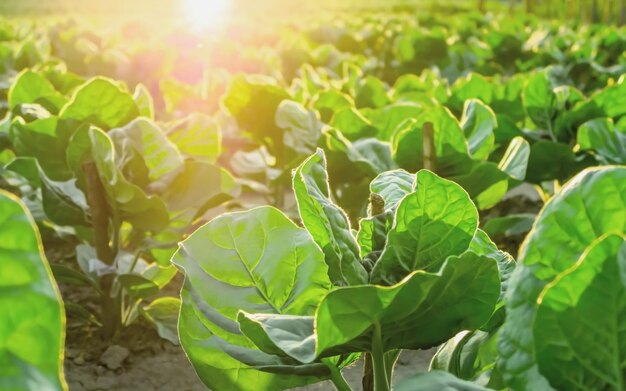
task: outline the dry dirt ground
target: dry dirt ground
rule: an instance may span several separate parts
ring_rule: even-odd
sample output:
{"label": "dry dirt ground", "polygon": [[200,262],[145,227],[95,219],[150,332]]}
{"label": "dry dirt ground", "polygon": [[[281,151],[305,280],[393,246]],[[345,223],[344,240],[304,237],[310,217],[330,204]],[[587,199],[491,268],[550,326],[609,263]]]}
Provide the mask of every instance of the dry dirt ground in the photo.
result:
{"label": "dry dirt ground", "polygon": [[[123,341],[118,343],[112,350],[109,344],[102,342],[95,336],[80,338],[74,336],[68,344],[65,366],[66,376],[70,391],[147,391],[151,390],[176,391],[202,391],[207,389],[198,378],[181,348],[161,339],[148,326],[139,325],[129,328]],[[427,351],[405,351],[398,360],[394,376],[394,382],[418,372],[426,371],[434,350]],[[344,369],[344,376],[355,391],[360,390],[362,364],[359,360],[354,366]],[[297,389],[303,391],[325,391],[334,389],[329,381]],[[107,349],[111,349],[106,355]]]}

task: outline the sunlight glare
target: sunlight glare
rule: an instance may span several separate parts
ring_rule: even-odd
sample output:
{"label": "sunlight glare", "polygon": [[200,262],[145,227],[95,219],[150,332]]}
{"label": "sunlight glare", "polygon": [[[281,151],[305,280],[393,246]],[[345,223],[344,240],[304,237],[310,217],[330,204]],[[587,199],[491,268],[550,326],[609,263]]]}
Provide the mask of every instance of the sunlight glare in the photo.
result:
{"label": "sunlight glare", "polygon": [[215,30],[219,28],[223,21],[229,7],[230,0],[183,0],[183,4],[185,17],[191,28],[195,30]]}

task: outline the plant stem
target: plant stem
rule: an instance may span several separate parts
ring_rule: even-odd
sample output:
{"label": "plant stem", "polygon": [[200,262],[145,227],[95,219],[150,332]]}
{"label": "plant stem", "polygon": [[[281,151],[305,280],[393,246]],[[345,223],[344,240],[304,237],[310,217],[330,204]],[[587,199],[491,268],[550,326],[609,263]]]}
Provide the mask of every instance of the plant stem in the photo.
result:
{"label": "plant stem", "polygon": [[[107,265],[112,265],[114,261],[114,255],[109,243],[109,237],[108,233],[109,223],[109,213],[108,206],[104,197],[104,190],[94,161],[89,160],[83,163],[82,167],[85,177],[87,191],[86,198],[91,211],[91,222],[94,233],[94,242],[98,258]],[[114,275],[106,274],[100,281],[102,292],[101,300],[103,332],[105,337],[110,339],[114,337],[121,323],[121,307],[119,301],[115,298],[111,297],[111,290],[113,286]]]}
{"label": "plant stem", "polygon": [[352,390],[348,383],[346,381],[341,372],[335,365],[330,364],[328,365],[331,371],[331,380],[335,387],[338,391],[350,391]]}
{"label": "plant stem", "polygon": [[428,122],[423,125],[423,168],[432,171],[434,174],[436,171],[436,148],[435,144],[433,124]]}
{"label": "plant stem", "polygon": [[100,181],[95,162],[91,161],[87,161],[82,166],[85,176],[87,191],[87,201],[91,211],[91,222],[94,233],[94,242],[97,255],[100,260],[108,265],[112,265],[114,258],[109,242],[108,229],[109,225],[108,206],[104,197],[104,190]]}
{"label": "plant stem", "polygon": [[374,335],[372,341],[372,350],[371,354],[374,377],[374,391],[390,391],[390,382],[387,376],[387,371],[385,363],[385,356],[382,345],[382,341],[380,325],[376,324],[374,327]]}
{"label": "plant stem", "polygon": [[401,353],[401,349],[390,351],[385,353],[385,361],[387,377],[388,380],[391,387],[393,376],[393,370],[398,359]]}

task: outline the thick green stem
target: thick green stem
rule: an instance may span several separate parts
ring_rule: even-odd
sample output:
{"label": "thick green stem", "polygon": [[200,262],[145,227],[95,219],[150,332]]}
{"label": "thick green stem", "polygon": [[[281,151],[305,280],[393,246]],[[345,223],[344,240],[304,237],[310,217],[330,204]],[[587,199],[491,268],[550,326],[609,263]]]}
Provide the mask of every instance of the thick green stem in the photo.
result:
{"label": "thick green stem", "polygon": [[340,370],[335,366],[331,364],[330,363],[329,367],[331,371],[331,380],[335,387],[338,391],[350,391],[352,390],[348,383],[347,383]]}
{"label": "thick green stem", "polygon": [[[87,200],[91,213],[91,222],[94,232],[94,242],[97,255],[100,260],[108,265],[114,264],[114,254],[109,244],[109,209],[104,196],[104,190],[94,161],[88,161],[83,164],[82,168],[85,175],[85,179],[87,190]],[[121,323],[121,304],[118,298],[111,297],[111,293],[114,277],[111,273],[102,277],[100,284],[102,292],[102,317],[103,331],[106,338],[112,339],[120,327]]]}
{"label": "thick green stem", "polygon": [[387,376],[387,370],[385,362],[385,354],[382,345],[382,339],[380,327],[379,325],[375,325],[374,330],[374,335],[372,341],[372,350],[371,354],[374,377],[374,391],[390,391],[390,382]]}

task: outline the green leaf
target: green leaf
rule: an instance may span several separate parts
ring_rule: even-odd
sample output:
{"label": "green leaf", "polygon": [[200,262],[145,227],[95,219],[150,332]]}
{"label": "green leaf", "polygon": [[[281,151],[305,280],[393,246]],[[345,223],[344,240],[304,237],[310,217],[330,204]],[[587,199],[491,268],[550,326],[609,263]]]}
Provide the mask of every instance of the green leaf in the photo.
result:
{"label": "green leaf", "polygon": [[393,284],[415,270],[437,271],[448,256],[460,254],[467,249],[476,231],[478,224],[478,214],[467,193],[455,183],[441,178],[425,169],[417,173],[416,191],[406,196],[400,203],[397,210],[393,228],[389,233],[387,244],[378,262],[372,271],[371,280],[375,283]]}
{"label": "green leaf", "polygon": [[91,124],[101,128],[107,130],[125,125],[140,114],[137,105],[130,94],[124,91],[112,81],[101,77],[97,77],[90,80],[75,90],[71,100],[63,107],[59,115],[60,119],[69,119]]}
{"label": "green leaf", "polygon": [[170,125],[167,130],[167,136],[178,148],[183,155],[194,158],[196,160],[212,163],[216,162],[221,152],[221,134],[218,123],[210,117],[200,113],[195,112],[190,114],[186,117]]}
{"label": "green leaf", "polygon": [[612,119],[608,118],[600,118],[586,122],[578,128],[577,139],[578,144],[582,150],[593,150],[598,161],[604,164],[626,164],[626,132],[615,127]]}
{"label": "green leaf", "polygon": [[321,129],[323,125],[320,121],[315,111],[309,111],[300,104],[291,100],[283,100],[277,109],[275,121],[277,126],[285,131],[284,138],[285,145],[300,155],[307,155],[312,153],[316,147],[321,134]]}
{"label": "green leaf", "polygon": [[128,290],[129,294],[136,298],[145,298],[153,296],[159,293],[160,289],[154,282],[137,274],[132,274],[122,274],[117,276],[117,279],[121,285],[123,287]]}
{"label": "green leaf", "polygon": [[380,108],[373,110],[369,110],[364,114],[371,123],[377,130],[377,138],[385,141],[390,140],[395,131],[401,123],[410,118],[416,118],[424,112],[424,108],[414,103],[406,102],[408,103],[396,103]]}
{"label": "green leaf", "polygon": [[498,167],[495,163],[487,161],[475,165],[469,173],[463,175],[450,177],[450,179],[462,186],[466,190],[477,207],[482,210],[490,208],[497,204],[506,194],[509,188],[509,183],[510,177]]}
{"label": "green leaf", "polygon": [[326,90],[328,91],[323,91],[317,94],[312,103],[313,108],[320,112],[321,120],[326,123],[330,122],[333,115],[338,111],[352,107],[354,107],[354,101],[351,97],[336,90]]}
{"label": "green leaf", "polygon": [[65,332],[65,318],[62,300],[44,253],[40,237],[34,221],[26,209],[15,197],[0,190],[0,276],[0,356],[2,360],[0,367],[0,388],[8,390],[67,390],[63,374],[63,359]]}
{"label": "green leaf", "polygon": [[372,137],[376,135],[376,130],[371,123],[360,111],[355,108],[350,107],[336,112],[333,116],[330,122],[330,126],[337,129],[348,139],[353,141],[367,137]]}
{"label": "green leaf", "polygon": [[231,81],[229,88],[223,99],[223,104],[228,111],[236,120],[241,130],[250,133],[255,139],[262,141],[266,138],[274,140],[282,140],[282,132],[275,123],[275,116],[277,108],[282,101],[290,98],[287,92],[277,84],[275,80],[266,76],[254,75],[236,75]]}
{"label": "green leaf", "polygon": [[483,230],[478,229],[469,247],[468,251],[474,252],[476,254],[488,257],[497,262],[500,278],[501,292],[498,301],[498,312],[503,303],[505,295],[509,286],[509,282],[516,265],[515,261],[511,255],[503,251],[499,250],[495,244]]}
{"label": "green leaf", "polygon": [[497,333],[489,333],[479,330],[474,331],[463,331],[458,334],[447,342],[439,347],[431,362],[430,370],[443,370],[461,379],[472,380],[475,386],[479,385],[489,387],[488,389],[504,389],[505,387],[501,382],[500,374],[495,366],[495,362],[497,357]]}
{"label": "green leaf", "polygon": [[526,234],[531,228],[537,215],[531,214],[512,214],[504,216],[489,219],[485,224],[483,228],[490,237],[502,236],[503,237],[511,237]]}
{"label": "green leaf", "polygon": [[370,75],[361,80],[357,88],[355,99],[355,103],[357,108],[371,107],[376,108],[384,106],[391,102],[387,94],[387,88],[384,82],[377,78]]}
{"label": "green leaf", "polygon": [[15,110],[17,106],[28,104],[39,104],[53,113],[57,113],[68,100],[61,95],[47,79],[39,74],[29,70],[26,70],[18,75],[8,93],[8,101],[10,110]]}
{"label": "green leaf", "polygon": [[[282,366],[284,370],[292,366],[282,362],[278,357],[262,353],[241,333],[236,319],[239,311],[302,315],[311,315],[331,286],[322,252],[305,230],[299,228],[279,211],[270,207],[261,207],[246,212],[224,214],[199,229],[182,243],[178,252],[171,260],[185,271],[185,283],[181,293],[182,301],[179,326],[181,344],[203,382],[212,389],[245,390],[271,389],[278,390],[304,385],[317,381],[319,377],[300,377],[296,375],[276,375],[262,371],[265,366]],[[248,365],[234,358],[233,355],[247,357]]]}
{"label": "green leaf", "polygon": [[41,203],[45,216],[41,218],[47,218],[56,224],[73,226],[84,225],[88,225],[88,221],[86,217],[88,214],[88,208],[85,196],[76,185],[76,180],[72,179],[65,181],[53,181],[47,176],[36,159],[25,157],[20,157],[15,159],[5,166],[6,170],[16,173],[26,179],[31,187],[41,191],[37,198]]}
{"label": "green leaf", "polygon": [[383,352],[399,349],[426,349],[440,344],[461,330],[478,328],[491,317],[500,289],[496,263],[491,259],[468,252],[458,257],[451,256],[437,274],[417,270],[392,287],[369,285],[337,288],[326,295],[320,304],[314,316],[287,317],[279,315],[241,313],[240,318],[241,330],[261,349],[267,352],[282,352],[303,363],[310,363],[320,358],[347,353],[372,351],[375,335],[375,330],[379,330]]}
{"label": "green leaf", "polygon": [[91,160],[95,163],[105,194],[106,199],[113,213],[117,214],[122,220],[130,222],[136,228],[148,231],[155,232],[163,229],[168,225],[169,217],[164,201],[156,196],[149,196],[139,187],[126,179],[116,163],[116,152],[110,138],[102,131],[94,127],[86,128],[82,127],[73,137],[67,150],[68,158],[68,163],[78,178],[79,187],[84,185],[83,163]]}
{"label": "green leaf", "polygon": [[391,140],[393,158],[400,167],[410,171],[417,171],[424,167],[423,149],[424,145],[424,128],[427,123],[432,124],[437,172],[444,176],[453,175],[461,170],[465,170],[470,160],[467,143],[463,131],[458,122],[448,110],[440,107],[426,111],[416,119],[410,119],[404,122],[396,131]]}
{"label": "green leaf", "polygon": [[149,119],[154,119],[154,102],[149,90],[143,84],[139,83],[135,88],[133,95],[133,100],[134,100],[140,115]]}
{"label": "green leaf", "polygon": [[107,133],[114,145],[117,157],[124,160],[123,162],[117,162],[118,166],[124,166],[127,161],[138,155],[148,170],[148,181],[154,182],[166,175],[182,171],[183,167],[183,159],[175,145],[170,141],[156,124],[147,118],[141,117],[132,121],[123,127],[113,129]]}
{"label": "green leaf", "polygon": [[84,193],[76,186],[76,179],[60,182],[50,180],[39,166],[39,174],[41,183],[41,187],[43,208],[46,215],[51,221],[59,225],[80,226],[78,225],[89,226],[87,218],[89,209]]}
{"label": "green leaf", "polygon": [[548,141],[538,141],[532,145],[528,159],[528,163],[526,180],[533,183],[538,183],[556,179],[562,181],[569,179],[572,175],[579,171],[583,163],[579,163],[571,147],[566,144]]}
{"label": "green leaf", "polygon": [[468,143],[469,152],[474,160],[486,160],[491,153],[495,143],[494,129],[498,126],[495,114],[491,109],[480,101],[475,99],[472,99],[465,102],[463,113],[460,123]]}
{"label": "green leaf", "polygon": [[362,219],[359,222],[359,230],[357,234],[357,241],[361,250],[361,255],[365,260],[370,253],[382,251],[387,241],[387,235],[393,224],[393,215],[391,211],[388,211],[382,214]]}
{"label": "green leaf", "polygon": [[542,130],[552,133],[552,122],[556,119],[557,109],[557,96],[555,93],[547,71],[540,72],[529,78],[526,86],[523,91],[523,103],[527,114],[534,123]]}
{"label": "green leaf", "polygon": [[495,85],[483,76],[477,73],[469,73],[466,77],[457,79],[451,89],[451,93],[452,95],[449,104],[455,112],[460,112],[464,106],[464,102],[470,99],[478,99],[487,105],[491,104],[496,90]]}
{"label": "green leaf", "polygon": [[318,149],[316,153],[308,158],[295,170],[293,178],[293,186],[298,205],[298,209],[303,223],[315,241],[324,252],[326,262],[329,269],[329,276],[333,284],[344,284],[353,285],[367,282],[367,274],[360,261],[359,247],[351,232],[350,223],[345,213],[330,200],[328,179],[326,171],[326,160],[323,151]]}
{"label": "green leaf", "polygon": [[[625,330],[626,302],[626,238],[622,235],[609,235],[591,244],[573,267],[557,276],[543,291],[537,300],[539,304],[533,326],[533,330],[537,362],[540,371],[556,389],[620,389],[626,385],[623,374],[626,367],[626,334]],[[576,379],[572,379],[572,374],[576,374]]]}
{"label": "green leaf", "polygon": [[498,346],[500,357],[499,363],[505,382],[511,387],[517,389],[549,389],[548,382],[540,373],[535,359],[536,354],[532,323],[537,313],[538,299],[546,286],[557,278],[559,274],[571,268],[594,240],[608,233],[624,234],[626,230],[626,167],[607,167],[586,170],[577,175],[555,196],[542,209],[531,231],[522,246],[517,268],[510,282],[506,300],[507,319],[500,331]]}
{"label": "green leaf", "polygon": [[370,191],[381,196],[385,203],[385,210],[395,209],[396,205],[408,194],[414,191],[414,184],[416,180],[416,175],[403,170],[399,169],[398,170],[386,171],[377,176],[370,184]]}
{"label": "green leaf", "polygon": [[512,139],[501,160],[498,165],[498,168],[512,178],[516,180],[522,181],[525,179],[529,160],[531,147],[527,141],[523,138],[518,136]]}
{"label": "green leaf", "polygon": [[9,131],[9,136],[15,152],[17,156],[36,158],[42,168],[51,179],[56,180],[69,180],[72,175],[66,163],[65,153],[69,140],[76,130],[71,127],[65,122],[61,121],[54,117],[35,120],[29,123],[25,123],[20,119],[15,119],[11,124]]}
{"label": "green leaf", "polygon": [[174,211],[181,211],[193,209],[196,217],[209,209],[238,196],[240,192],[240,188],[230,173],[221,167],[212,164],[190,160],[184,162],[184,169],[167,187],[162,194],[163,199],[165,200],[169,208]]}
{"label": "green leaf", "polygon": [[441,371],[430,371],[430,372],[419,374],[404,380],[397,385],[393,390],[400,391],[437,391],[441,390],[452,391],[487,391],[489,389],[465,380],[460,379],[447,372]]}
{"label": "green leaf", "polygon": [[179,345],[178,330],[178,316],[181,306],[181,300],[176,297],[162,297],[153,301],[149,304],[141,308],[141,312],[144,317],[145,318],[154,325],[160,337],[167,340],[176,345]]}

